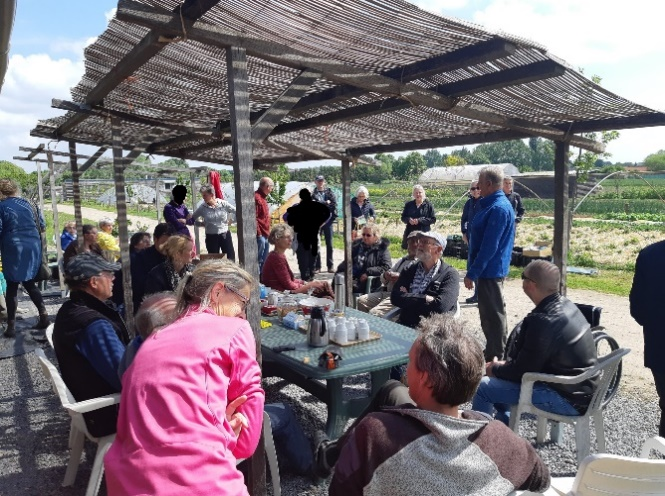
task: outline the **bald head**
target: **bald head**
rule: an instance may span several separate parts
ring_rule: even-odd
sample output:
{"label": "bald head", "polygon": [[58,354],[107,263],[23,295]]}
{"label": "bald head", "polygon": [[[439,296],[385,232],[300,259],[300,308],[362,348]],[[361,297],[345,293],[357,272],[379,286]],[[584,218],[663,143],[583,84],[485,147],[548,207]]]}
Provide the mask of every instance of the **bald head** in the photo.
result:
{"label": "bald head", "polygon": [[536,288],[545,296],[558,292],[561,278],[559,268],[552,263],[544,260],[536,260],[528,264],[524,271],[524,275],[535,284]]}

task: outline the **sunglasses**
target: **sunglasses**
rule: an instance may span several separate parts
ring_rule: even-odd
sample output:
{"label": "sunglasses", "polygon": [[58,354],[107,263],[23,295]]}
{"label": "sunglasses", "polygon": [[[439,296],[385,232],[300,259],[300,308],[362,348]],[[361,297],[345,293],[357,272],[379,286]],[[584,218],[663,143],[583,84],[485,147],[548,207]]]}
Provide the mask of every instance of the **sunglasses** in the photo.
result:
{"label": "sunglasses", "polygon": [[370,233],[364,233],[363,232],[362,237],[371,237],[374,235]]}
{"label": "sunglasses", "polygon": [[532,279],[526,276],[524,272],[521,275],[521,279],[524,280],[528,280],[535,283],[536,282]]}
{"label": "sunglasses", "polygon": [[481,189],[478,187],[472,187],[471,186],[470,191],[474,191],[479,190]]}

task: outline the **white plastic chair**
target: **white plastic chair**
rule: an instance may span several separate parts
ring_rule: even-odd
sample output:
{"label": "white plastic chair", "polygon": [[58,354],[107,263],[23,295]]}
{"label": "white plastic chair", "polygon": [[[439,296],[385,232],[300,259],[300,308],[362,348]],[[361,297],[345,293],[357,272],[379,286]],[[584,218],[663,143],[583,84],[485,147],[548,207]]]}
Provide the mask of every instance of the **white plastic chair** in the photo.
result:
{"label": "white plastic chair", "polygon": [[46,328],[45,333],[48,342],[52,349],[54,349],[53,340],[53,336],[54,324],[52,323]]}
{"label": "white plastic chair", "polygon": [[[281,496],[281,487],[279,470],[276,451],[272,434],[272,429],[270,419],[268,414],[264,412],[263,426],[264,448],[271,475],[274,496]],[[237,459],[238,464],[246,460],[247,459]]]}
{"label": "white plastic chair", "polygon": [[[62,485],[69,486],[74,483],[84,446],[85,437],[98,444],[98,446],[86,492],[86,496],[94,496],[98,494],[104,471],[103,458],[115,438],[115,434],[99,438],[92,437],[88,431],[82,414],[119,403],[120,394],[115,394],[78,402],[73,397],[63,380],[58,370],[48,359],[41,348],[36,348],[35,353],[41,365],[43,374],[51,383],[54,391],[71,417],[71,426],[69,438],[70,457]],[[47,328],[47,338],[49,336]]]}
{"label": "white plastic chair", "polygon": [[[602,412],[602,403],[612,378],[622,358],[629,353],[631,349],[619,348],[611,353],[599,358],[596,366],[577,376],[561,376],[538,373],[527,373],[523,375],[520,394],[519,403],[511,407],[510,420],[510,427],[514,432],[519,433],[519,420],[522,413],[530,413],[537,416],[537,442],[544,443],[547,424],[547,418],[556,421],[550,434],[553,441],[560,442],[562,429],[559,422],[574,424],[577,449],[577,457],[578,465],[590,452],[590,416],[594,419],[598,449],[599,453],[605,451],[604,426]],[[565,384],[569,385],[576,384],[593,377],[600,373],[601,375],[587,410],[583,415],[573,416],[566,416],[547,412],[538,408],[532,404],[533,387],[536,382]]]}
{"label": "white plastic chair", "polygon": [[[646,441],[643,447],[639,458],[605,454],[592,455],[585,458],[581,464],[575,477],[552,478],[551,487],[543,494],[559,496],[649,496],[665,494],[665,460],[652,460],[648,458],[651,450],[656,450],[665,455],[665,439],[657,436]],[[526,496],[540,494],[527,491],[523,492],[518,491],[513,495]]]}

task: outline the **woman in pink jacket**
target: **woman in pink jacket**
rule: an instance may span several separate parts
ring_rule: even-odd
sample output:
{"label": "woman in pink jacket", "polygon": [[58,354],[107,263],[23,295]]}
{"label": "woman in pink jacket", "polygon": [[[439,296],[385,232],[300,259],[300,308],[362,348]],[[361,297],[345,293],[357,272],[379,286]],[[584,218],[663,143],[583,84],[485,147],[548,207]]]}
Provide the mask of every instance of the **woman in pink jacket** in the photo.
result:
{"label": "woman in pink jacket", "polygon": [[211,260],[199,264],[178,286],[177,318],[172,324],[153,333],[141,346],[134,361],[123,376],[117,436],[105,459],[108,495],[248,495],[242,474],[236,469],[236,459],[252,456],[259,440],[263,418],[264,392],[261,388],[261,372],[256,359],[253,333],[245,319],[245,310],[254,281],[246,271],[226,260]]}

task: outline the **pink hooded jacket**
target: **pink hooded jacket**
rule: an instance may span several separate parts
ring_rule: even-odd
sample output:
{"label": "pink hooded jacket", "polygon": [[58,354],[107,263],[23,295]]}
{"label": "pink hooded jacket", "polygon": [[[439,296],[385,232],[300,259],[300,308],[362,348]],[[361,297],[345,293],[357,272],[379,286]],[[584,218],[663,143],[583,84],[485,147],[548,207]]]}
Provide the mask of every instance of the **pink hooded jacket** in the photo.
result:
{"label": "pink hooded jacket", "polygon": [[[255,340],[249,325],[245,320],[218,316],[208,309],[202,313],[190,312],[170,325],[150,336],[140,348],[135,359],[123,377],[117,436],[105,459],[106,478],[109,495],[248,495],[242,474],[236,469],[236,459],[250,457],[257,446],[262,427],[264,392],[261,388],[261,372],[255,356]],[[227,403],[242,395],[247,395],[248,399],[238,410],[244,414],[249,423],[237,439],[227,421],[225,412]]]}

